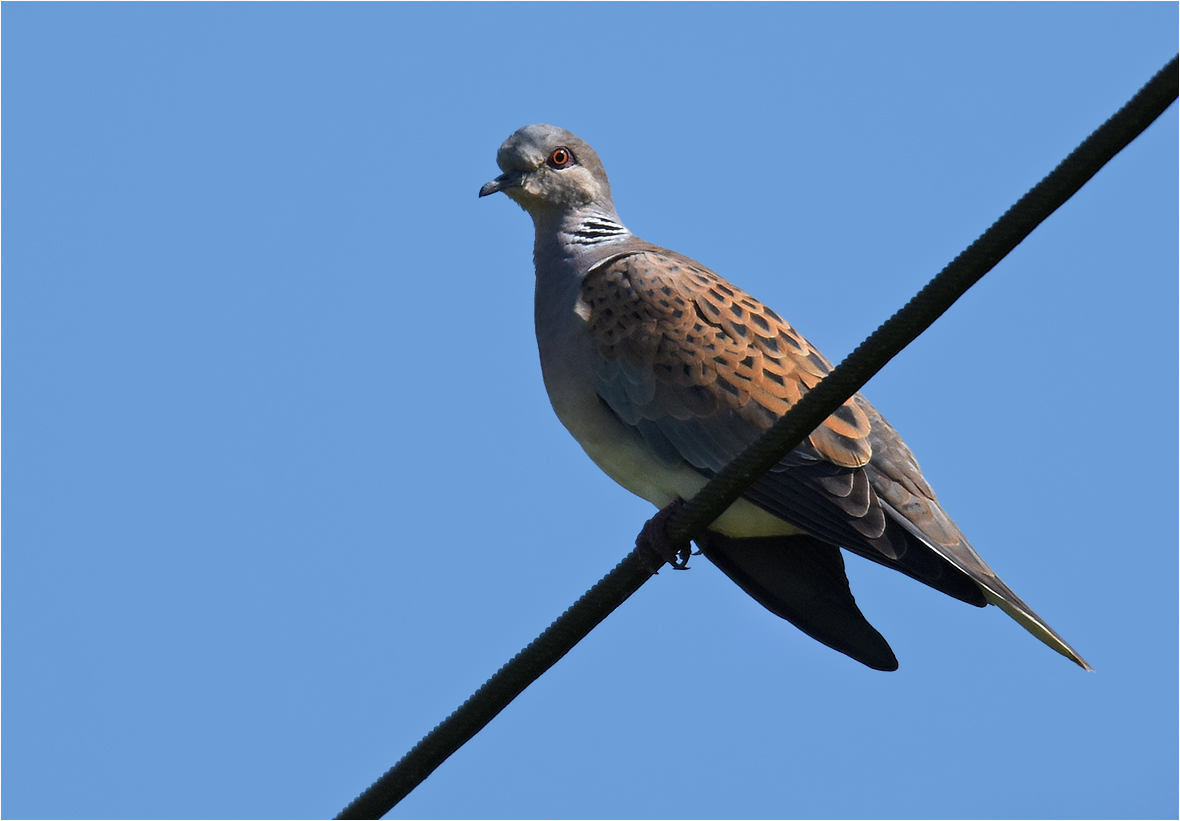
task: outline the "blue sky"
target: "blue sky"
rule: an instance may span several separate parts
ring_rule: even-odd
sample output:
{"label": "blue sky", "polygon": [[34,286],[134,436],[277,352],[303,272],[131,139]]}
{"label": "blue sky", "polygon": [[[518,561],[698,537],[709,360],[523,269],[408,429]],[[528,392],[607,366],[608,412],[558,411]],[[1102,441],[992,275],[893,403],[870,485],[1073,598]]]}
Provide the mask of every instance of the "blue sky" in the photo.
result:
{"label": "blue sky", "polygon": [[[552,415],[541,382],[532,329],[531,224],[506,197],[477,200],[501,141],[522,124],[549,121],[585,137],[605,160],[621,218],[640,236],[700,260],[769,304],[838,361],[1176,54],[1177,5],[559,5],[5,4],[3,10],[3,327],[4,423],[3,628],[3,814],[7,817],[311,817],[335,814],[626,554],[650,507],[602,477]],[[395,817],[1173,817],[1177,816],[1177,114],[1175,106],[870,384],[865,392],[909,441],[946,508],[997,572],[1098,669],[1087,675],[1034,640],[993,607],[981,612],[851,556],[847,564],[857,602],[894,647],[902,667],[893,675],[869,671],[771,616],[707,563],[657,576],[396,809]]]}

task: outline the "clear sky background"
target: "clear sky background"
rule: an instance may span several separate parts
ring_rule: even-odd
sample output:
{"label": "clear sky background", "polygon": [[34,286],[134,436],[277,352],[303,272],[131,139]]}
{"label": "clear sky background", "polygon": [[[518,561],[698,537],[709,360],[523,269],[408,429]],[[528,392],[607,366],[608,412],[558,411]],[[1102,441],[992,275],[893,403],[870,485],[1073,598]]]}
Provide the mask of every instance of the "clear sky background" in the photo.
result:
{"label": "clear sky background", "polygon": [[[3,4],[3,814],[7,817],[312,817],[334,815],[626,554],[651,508],[602,476],[553,417],[541,381],[532,328],[531,222],[507,197],[476,199],[502,140],[525,123],[552,122],[585,137],[606,162],[621,217],[640,236],[698,259],[771,305],[838,361],[1145,83],[1177,50],[1177,4],[927,5],[37,5]],[[395,817],[1175,817],[1177,813],[1177,110],[1173,107],[865,389],[913,448],[946,507],[997,572],[1097,668],[1088,675],[1040,644],[995,608],[976,610],[853,556],[847,563],[857,601],[899,655],[898,673],[871,672],[765,612],[707,562],[657,576],[396,809]]]}

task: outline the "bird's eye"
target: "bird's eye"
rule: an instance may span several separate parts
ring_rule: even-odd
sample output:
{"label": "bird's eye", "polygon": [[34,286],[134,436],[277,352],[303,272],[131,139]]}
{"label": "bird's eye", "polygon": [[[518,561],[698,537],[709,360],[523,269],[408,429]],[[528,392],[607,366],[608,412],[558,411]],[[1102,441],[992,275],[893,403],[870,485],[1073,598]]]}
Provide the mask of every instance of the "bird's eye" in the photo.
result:
{"label": "bird's eye", "polygon": [[570,150],[564,147],[559,147],[553,151],[549,160],[549,164],[555,168],[563,168],[569,165],[573,160]]}

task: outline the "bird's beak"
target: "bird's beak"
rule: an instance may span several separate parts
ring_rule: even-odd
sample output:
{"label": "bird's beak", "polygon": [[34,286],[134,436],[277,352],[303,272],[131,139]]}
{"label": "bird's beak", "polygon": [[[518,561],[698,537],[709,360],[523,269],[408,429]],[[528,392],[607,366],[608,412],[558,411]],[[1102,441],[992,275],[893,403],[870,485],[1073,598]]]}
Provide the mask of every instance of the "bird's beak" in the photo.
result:
{"label": "bird's beak", "polygon": [[498,192],[514,188],[520,187],[524,175],[520,172],[513,171],[502,174],[493,180],[483,185],[479,192],[479,197],[483,197]]}

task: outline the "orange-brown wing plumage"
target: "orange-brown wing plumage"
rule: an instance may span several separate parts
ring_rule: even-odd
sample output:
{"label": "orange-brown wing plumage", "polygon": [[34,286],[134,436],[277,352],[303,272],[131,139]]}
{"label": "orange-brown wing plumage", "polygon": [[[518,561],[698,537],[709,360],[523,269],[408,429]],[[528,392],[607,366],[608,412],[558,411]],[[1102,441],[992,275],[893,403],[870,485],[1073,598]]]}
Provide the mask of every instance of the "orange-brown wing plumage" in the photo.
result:
{"label": "orange-brown wing plumage", "polygon": [[[632,254],[596,269],[583,281],[582,300],[588,310],[588,329],[606,363],[603,375],[609,381],[623,380],[620,397],[631,422],[641,417],[652,419],[667,415],[680,420],[737,416],[756,432],[765,430],[832,369],[829,362],[775,312],[704,267],[671,252]],[[862,467],[871,457],[869,418],[852,398],[811,435],[809,441],[821,458],[844,467]],[[720,467],[711,459],[701,467]]]}
{"label": "orange-brown wing plumage", "polygon": [[[624,422],[635,427],[657,453],[669,460],[683,459],[707,475],[716,472],[759,436],[831,370],[830,363],[774,311],[703,266],[677,254],[656,248],[611,259],[592,270],[583,280],[581,300],[588,331],[601,358],[597,372],[599,395]],[[891,524],[883,502],[911,521],[916,536],[927,526],[937,544],[961,546],[967,564],[982,572],[985,566],[938,505],[903,442],[859,394],[846,403],[745,495],[750,501],[819,538],[887,564],[963,600],[982,605],[982,591],[928,551],[908,550],[909,538],[898,523]]]}
{"label": "orange-brown wing plumage", "polygon": [[[707,476],[717,471],[773,424],[831,369],[830,363],[774,311],[698,263],[654,245],[644,250],[616,256],[591,269],[583,280],[579,310],[598,355],[597,393],[622,421],[636,428],[655,453],[670,461],[686,461]],[[993,602],[1053,648],[1087,668],[1086,662],[995,575],[941,507],[906,444],[874,407],[857,393],[744,494],[749,501],[831,545],[840,546],[898,570],[952,596],[977,605]]]}

